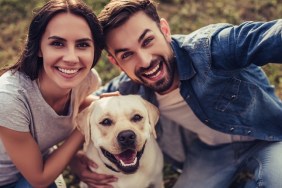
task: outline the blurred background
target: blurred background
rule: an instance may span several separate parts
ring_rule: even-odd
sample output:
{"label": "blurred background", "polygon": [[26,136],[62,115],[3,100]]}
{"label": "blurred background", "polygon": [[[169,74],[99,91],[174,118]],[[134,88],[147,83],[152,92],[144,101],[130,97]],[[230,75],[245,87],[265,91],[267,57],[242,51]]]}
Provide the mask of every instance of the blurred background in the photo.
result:
{"label": "blurred background", "polygon": [[[168,20],[173,34],[187,34],[197,29],[206,25],[215,23],[226,22],[234,24],[238,24],[244,21],[266,21],[281,18],[282,12],[282,0],[197,0],[156,0],[159,4],[158,9],[161,16]],[[42,5],[46,1],[42,0],[0,0],[0,69],[7,67],[16,62],[24,43],[26,35],[27,28],[33,14],[33,9]],[[277,89],[277,94],[282,98],[282,65],[271,64],[263,67],[271,82]],[[105,51],[95,69],[99,72],[104,84],[113,77],[119,74],[119,70],[111,64],[107,62]],[[165,180],[165,188],[171,188],[178,175],[167,163],[164,168]],[[87,4],[91,6],[97,15],[102,8],[109,0],[84,0]],[[78,179],[66,169],[63,173],[69,188],[77,188]]]}

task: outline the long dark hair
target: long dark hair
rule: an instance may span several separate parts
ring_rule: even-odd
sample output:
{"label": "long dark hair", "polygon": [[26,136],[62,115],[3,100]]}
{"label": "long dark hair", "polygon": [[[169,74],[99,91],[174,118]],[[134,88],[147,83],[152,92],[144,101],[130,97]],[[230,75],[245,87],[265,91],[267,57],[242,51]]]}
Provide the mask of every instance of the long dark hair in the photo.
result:
{"label": "long dark hair", "polygon": [[21,54],[16,64],[8,69],[14,69],[23,72],[27,75],[33,80],[37,78],[39,71],[42,67],[43,62],[42,58],[38,57],[38,53],[40,46],[40,42],[43,34],[50,20],[56,15],[60,13],[68,12],[81,17],[85,19],[89,26],[94,40],[94,46],[95,50],[94,55],[94,59],[92,67],[96,64],[101,55],[102,50],[104,46],[102,30],[101,26],[96,16],[90,7],[87,6],[83,1],[79,0],[50,0],[42,7],[35,11],[35,13],[30,25],[24,49]]}

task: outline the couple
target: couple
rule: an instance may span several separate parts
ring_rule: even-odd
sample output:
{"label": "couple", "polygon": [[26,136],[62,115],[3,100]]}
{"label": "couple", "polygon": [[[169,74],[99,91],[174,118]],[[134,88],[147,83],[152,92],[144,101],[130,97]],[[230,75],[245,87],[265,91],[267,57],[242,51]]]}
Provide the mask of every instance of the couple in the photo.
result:
{"label": "couple", "polygon": [[[26,47],[18,63],[0,78],[0,104],[6,107],[1,109],[0,128],[1,150],[0,183],[11,186],[28,181],[33,187],[45,187],[51,184],[75,154],[83,142],[83,136],[69,124],[72,115],[73,101],[72,89],[77,87],[94,74],[88,73],[98,60],[103,48],[108,52],[110,61],[118,66],[124,72],[94,94],[98,95],[105,92],[118,91],[122,94],[138,94],[159,107],[161,118],[157,128],[158,140],[166,159],[181,169],[182,173],[175,184],[175,188],[192,187],[229,187],[240,172],[247,171],[251,177],[245,181],[244,187],[282,187],[280,168],[282,164],[280,155],[282,134],[282,103],[260,67],[268,63],[282,63],[282,19],[268,22],[246,22],[236,26],[228,24],[216,24],[207,26],[187,35],[171,35],[169,25],[166,21],[158,16],[154,2],[150,0],[112,0],[99,14],[98,19],[101,25],[105,44],[100,40],[102,36],[100,26],[95,16],[80,2],[74,6],[72,1],[55,6],[60,1],[52,1],[40,10],[31,25]],[[110,187],[110,183],[118,180],[114,177],[88,171],[87,165],[95,165],[95,161],[86,165],[83,154],[78,153],[71,162],[72,171],[76,173],[82,181],[93,187],[97,186]],[[65,143],[49,156],[47,149],[65,139]],[[55,14],[47,14],[51,9]],[[17,70],[13,75],[11,70]]]}

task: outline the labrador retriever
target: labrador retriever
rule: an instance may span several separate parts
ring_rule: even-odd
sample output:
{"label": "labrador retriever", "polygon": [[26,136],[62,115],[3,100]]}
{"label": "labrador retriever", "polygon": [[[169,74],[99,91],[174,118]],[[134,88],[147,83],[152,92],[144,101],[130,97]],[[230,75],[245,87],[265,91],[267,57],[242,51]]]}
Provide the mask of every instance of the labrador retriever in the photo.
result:
{"label": "labrador retriever", "polygon": [[115,188],[144,188],[153,187],[158,188],[163,187],[163,178],[162,174],[163,162],[163,157],[160,149],[155,139],[155,126],[159,118],[159,111],[154,105],[148,102],[137,95],[123,95],[118,96],[110,96],[101,98],[95,101],[87,108],[78,114],[77,123],[85,136],[84,150],[87,156],[95,162],[99,166],[98,169],[91,169],[97,173],[112,174],[118,178],[118,181],[112,184]]}

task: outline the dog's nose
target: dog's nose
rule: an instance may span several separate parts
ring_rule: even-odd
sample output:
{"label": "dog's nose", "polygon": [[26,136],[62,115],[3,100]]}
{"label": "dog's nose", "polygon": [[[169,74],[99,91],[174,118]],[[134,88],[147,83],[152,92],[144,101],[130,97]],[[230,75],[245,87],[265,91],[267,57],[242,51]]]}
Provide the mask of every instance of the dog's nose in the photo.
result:
{"label": "dog's nose", "polygon": [[133,131],[129,130],[125,130],[127,131],[123,131],[119,133],[117,138],[120,145],[123,146],[131,146],[135,144],[136,135]]}

